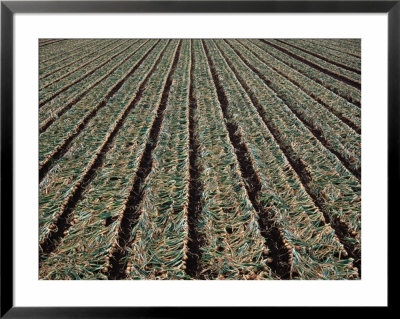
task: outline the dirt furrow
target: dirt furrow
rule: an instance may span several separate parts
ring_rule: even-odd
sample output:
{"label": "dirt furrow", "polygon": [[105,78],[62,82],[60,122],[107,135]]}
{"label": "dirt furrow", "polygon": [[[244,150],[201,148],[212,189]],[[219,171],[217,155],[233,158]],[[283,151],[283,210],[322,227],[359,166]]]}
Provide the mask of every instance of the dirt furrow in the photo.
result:
{"label": "dirt furrow", "polygon": [[[334,44],[327,44],[317,40],[319,39],[314,39],[316,40],[311,40],[310,42],[317,46],[322,47],[329,50],[338,52],[337,54],[341,53],[342,54],[354,57],[360,59],[361,59],[361,56],[355,54],[350,52],[346,52],[344,48],[339,48],[331,46]],[[341,49],[343,50],[340,50]]]}
{"label": "dirt furrow", "polygon": [[45,44],[55,41],[51,39],[50,40],[46,39],[48,40],[44,39],[46,40],[39,39],[39,46],[43,46],[41,45]]}
{"label": "dirt furrow", "polygon": [[190,178],[189,187],[188,216],[188,220],[189,230],[188,234],[189,238],[188,243],[188,249],[186,267],[186,273],[190,276],[197,279],[201,279],[200,275],[201,271],[200,265],[201,253],[201,248],[204,244],[204,239],[198,230],[197,226],[203,205],[202,198],[203,187],[200,178],[202,169],[198,161],[200,156],[199,145],[196,135],[197,129],[197,124],[195,118],[195,114],[197,107],[197,103],[193,85],[194,85],[194,76],[195,62],[194,58],[193,47],[191,47],[191,61],[190,78],[189,101],[189,141],[190,145],[189,156],[189,174]]}

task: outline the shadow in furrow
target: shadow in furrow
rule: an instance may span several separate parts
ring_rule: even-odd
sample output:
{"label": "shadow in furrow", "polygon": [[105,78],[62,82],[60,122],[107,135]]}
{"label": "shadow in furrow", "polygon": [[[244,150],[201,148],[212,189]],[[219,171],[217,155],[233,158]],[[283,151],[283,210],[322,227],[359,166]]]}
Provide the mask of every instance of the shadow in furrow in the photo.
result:
{"label": "shadow in furrow", "polygon": [[203,206],[202,196],[203,188],[200,178],[202,168],[197,160],[200,156],[199,144],[196,137],[197,125],[195,121],[195,112],[197,108],[197,103],[194,91],[194,77],[195,63],[193,49],[191,45],[191,59],[190,78],[189,101],[189,142],[190,146],[189,161],[189,174],[190,178],[189,187],[188,214],[188,224],[189,228],[188,235],[189,239],[187,244],[188,248],[188,258],[186,262],[186,273],[190,276],[196,279],[205,279],[200,275],[201,271],[200,261],[201,257],[201,247],[204,246],[205,240],[198,230],[197,227],[199,220],[199,215],[201,214]]}

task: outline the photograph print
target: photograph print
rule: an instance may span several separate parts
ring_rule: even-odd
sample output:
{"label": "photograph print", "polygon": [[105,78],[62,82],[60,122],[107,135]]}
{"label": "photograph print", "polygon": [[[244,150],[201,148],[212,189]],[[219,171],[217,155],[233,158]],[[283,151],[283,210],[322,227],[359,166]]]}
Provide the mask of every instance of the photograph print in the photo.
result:
{"label": "photograph print", "polygon": [[38,39],[39,61],[39,213],[39,280],[361,280],[361,39],[92,39]]}

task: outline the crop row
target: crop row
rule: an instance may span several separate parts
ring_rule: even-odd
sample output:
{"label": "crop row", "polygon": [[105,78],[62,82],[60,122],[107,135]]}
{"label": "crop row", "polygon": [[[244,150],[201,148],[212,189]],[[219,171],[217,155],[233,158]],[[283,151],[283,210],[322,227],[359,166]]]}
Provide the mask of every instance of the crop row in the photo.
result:
{"label": "crop row", "polygon": [[[54,93],[45,101],[39,104],[39,118],[41,122],[44,118],[56,112],[56,110],[74,99],[79,97],[90,88],[91,84],[100,78],[104,74],[111,70],[122,60],[142,44],[145,40],[135,42],[135,45],[128,48],[129,49],[118,53],[111,59],[102,63],[102,66],[88,71],[87,73],[80,77],[75,74],[76,78],[73,78],[70,82],[60,89],[54,91]],[[65,78],[62,82],[66,81]]]}
{"label": "crop row", "polygon": [[62,56],[62,54],[67,54],[72,50],[73,50],[78,47],[80,47],[84,42],[89,43],[93,41],[93,40],[76,41],[74,40],[67,40],[54,45],[48,45],[44,47],[39,47],[39,54],[40,64],[49,62],[51,60]]}
{"label": "crop row", "polygon": [[351,39],[351,41],[349,45],[347,45],[345,39],[338,40],[336,39],[310,39],[310,43],[314,44],[318,44],[318,45],[323,47],[328,48],[337,54],[340,53],[346,55],[351,56],[357,59],[361,59],[361,42],[356,39]]}
{"label": "crop row", "polygon": [[59,40],[49,39],[39,39],[39,46],[41,46],[41,47],[45,45],[46,44],[53,43],[51,42],[57,41]]}
{"label": "crop row", "polygon": [[42,92],[46,91],[45,89],[52,86],[51,92],[58,91],[59,86],[55,86],[56,83],[72,75],[74,79],[78,76],[79,77],[82,71],[88,71],[87,69],[92,70],[89,68],[97,66],[97,62],[102,60],[101,58],[108,55],[110,53],[120,52],[119,49],[124,48],[124,44],[128,43],[128,39],[124,41],[111,41],[111,48],[106,48],[108,49],[103,51],[97,56],[93,57],[89,57],[83,64],[71,66],[54,73],[51,76],[41,79],[40,84],[39,91]]}
{"label": "crop row", "polygon": [[42,54],[48,52],[50,52],[56,48],[58,48],[67,44],[68,40],[62,39],[50,39],[46,41],[39,39],[39,43],[40,53]]}
{"label": "crop row", "polygon": [[359,71],[361,71],[361,56],[356,56],[348,52],[342,51],[338,45],[336,48],[326,45],[326,42],[320,39],[315,40],[301,41],[302,44],[307,47],[312,51],[317,52],[322,52],[326,55],[333,58],[337,58],[341,61],[347,61]]}

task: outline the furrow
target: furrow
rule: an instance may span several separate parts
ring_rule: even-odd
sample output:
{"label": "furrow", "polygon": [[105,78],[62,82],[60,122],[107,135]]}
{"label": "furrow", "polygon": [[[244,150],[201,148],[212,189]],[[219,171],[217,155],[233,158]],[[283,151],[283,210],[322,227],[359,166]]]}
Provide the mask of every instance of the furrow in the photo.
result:
{"label": "furrow", "polygon": [[39,46],[41,46],[43,44],[49,43],[53,41],[54,40],[50,40],[46,39],[48,40],[44,39],[46,40],[40,39],[39,40]]}
{"label": "furrow", "polygon": [[192,279],[185,273],[188,248],[188,217],[189,173],[189,132],[188,127],[190,60],[190,44],[189,40],[182,40],[179,59],[172,77],[172,82],[164,117],[161,126],[157,144],[152,155],[152,168],[143,185],[143,196],[139,205],[140,217],[131,232],[126,257],[123,262],[127,280],[144,279]]}
{"label": "furrow", "polygon": [[39,249],[39,280],[254,280],[336,280],[361,279],[361,50],[361,39],[96,39],[39,39],[39,154],[39,206],[38,211]]}
{"label": "furrow", "polygon": [[39,39],[39,44],[42,44],[47,43],[51,41],[53,41],[53,39]]}
{"label": "furrow", "polygon": [[334,39],[318,39],[322,46],[326,47],[332,50],[336,51],[361,59],[361,55],[360,48],[356,50],[353,49],[355,48],[349,48],[348,46],[344,45],[344,39],[341,39],[339,43]]}
{"label": "furrow", "polygon": [[[232,104],[231,108],[235,110],[232,114],[248,147],[254,169],[261,182],[262,189],[258,193],[258,200],[264,207],[270,211],[270,216],[279,227],[281,234],[285,240],[285,245],[290,251],[290,278],[317,279],[327,279],[354,278],[355,272],[351,270],[352,260],[344,260],[340,258],[341,251],[347,254],[332,228],[326,223],[322,214],[314,204],[305,191],[292,168],[257,111],[253,103],[255,99],[269,96],[263,82],[258,78],[252,76],[252,72],[223,41],[208,41],[212,55],[218,66],[217,70]],[[278,107],[273,103],[267,103],[271,111]],[[312,250],[312,254],[306,253]]]}
{"label": "furrow", "polygon": [[245,184],[235,152],[234,148],[230,140],[229,133],[224,122],[224,118],[206,55],[201,40],[193,40],[193,51],[195,58],[194,92],[197,104],[196,114],[197,130],[197,138],[199,145],[199,154],[198,161],[201,166],[200,177],[203,188],[203,208],[197,224],[197,229],[204,239],[204,244],[199,247],[201,251],[200,265],[201,269],[200,279],[236,280],[261,279],[275,279],[280,278],[269,266],[271,259],[266,257],[270,251],[267,247],[258,222],[258,214],[248,196]]}
{"label": "furrow", "polygon": [[57,54],[61,51],[66,50],[71,46],[72,42],[71,40],[67,39],[65,39],[65,41],[61,43],[59,42],[55,44],[57,45],[47,45],[43,47],[39,45],[38,47],[39,49],[39,58],[41,59],[43,57],[47,59],[56,54]]}
{"label": "furrow", "polygon": [[322,46],[331,50],[345,54],[353,57],[361,59],[361,56],[345,51],[342,47],[342,50],[338,49],[337,47],[333,47],[329,45],[323,44],[319,44]]}
{"label": "furrow", "polygon": [[[65,91],[58,95],[52,100],[50,102],[39,108],[39,120],[41,124],[49,116],[54,114],[55,110],[63,105],[68,101],[82,92],[95,81],[104,74],[125,57],[137,48],[138,45],[149,40],[139,40],[133,47],[131,42],[124,44],[123,48],[130,48],[119,55],[99,69],[98,69],[87,77],[80,81],[78,85],[74,85],[70,87]],[[90,66],[77,71],[71,76],[69,76],[53,86],[40,92],[40,100],[55,92],[59,89],[69,84],[73,80],[77,79],[85,73],[91,70]],[[90,65],[97,65],[111,57],[116,51],[110,53],[99,61],[97,61]],[[134,39],[130,40],[134,42]]]}
{"label": "furrow", "polygon": [[193,46],[191,44],[191,63],[190,72],[189,105],[189,143],[190,147],[189,162],[189,174],[190,178],[189,187],[188,214],[188,222],[189,226],[188,239],[188,249],[186,267],[186,273],[191,277],[199,279],[202,270],[200,262],[201,258],[201,247],[204,246],[204,236],[198,231],[199,215],[201,214],[203,207],[203,202],[201,197],[203,192],[203,186],[201,182],[202,167],[199,162],[200,154],[199,143],[197,138],[198,124],[196,121],[197,100],[194,91],[195,61],[193,50]]}
{"label": "furrow", "polygon": [[300,41],[302,45],[308,49],[313,50],[330,57],[338,61],[351,66],[361,71],[361,61],[360,57],[356,57],[353,55],[347,54],[343,52],[337,51],[339,50],[334,50],[323,45],[321,39],[316,39],[314,40],[311,39],[307,40]]}

